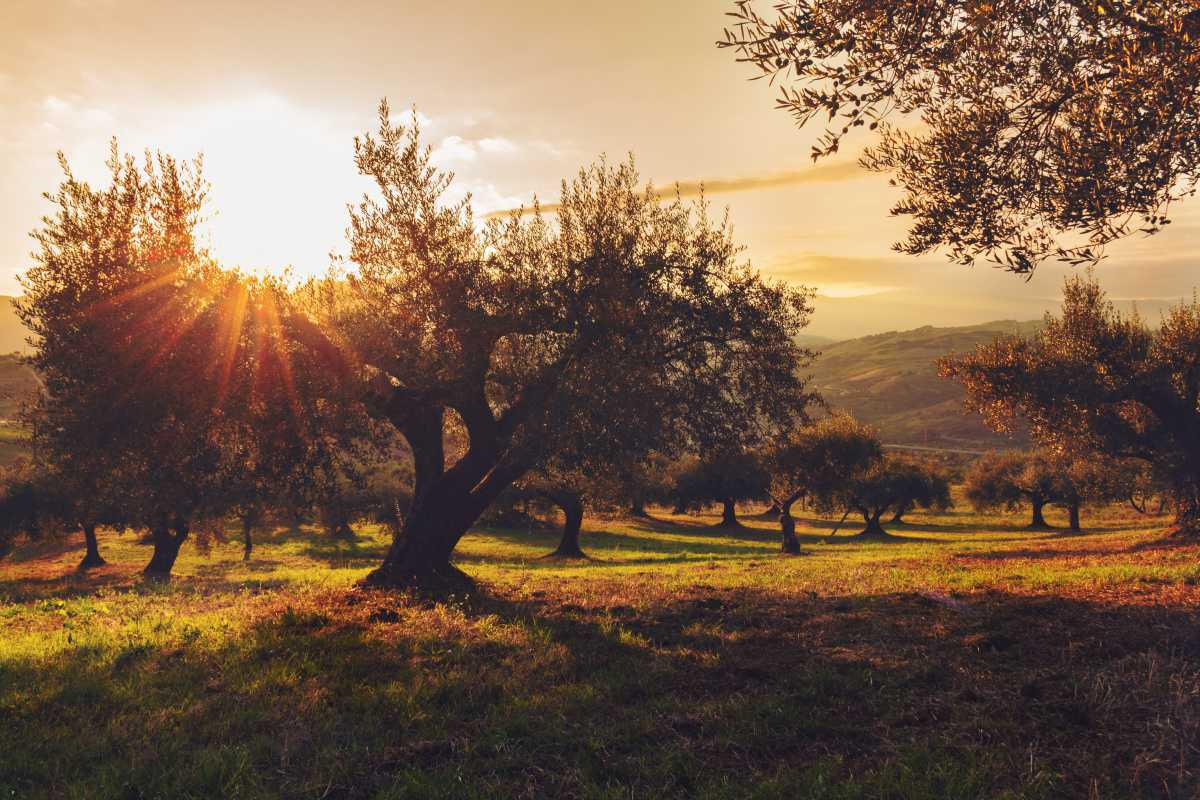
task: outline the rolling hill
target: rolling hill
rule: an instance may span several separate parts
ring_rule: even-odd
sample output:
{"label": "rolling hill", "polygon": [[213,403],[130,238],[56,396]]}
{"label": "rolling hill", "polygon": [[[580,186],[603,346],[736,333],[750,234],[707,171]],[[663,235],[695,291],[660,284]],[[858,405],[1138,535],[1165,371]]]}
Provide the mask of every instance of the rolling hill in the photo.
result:
{"label": "rolling hill", "polygon": [[907,331],[883,333],[835,343],[824,347],[813,368],[813,384],[834,408],[840,408],[877,427],[886,443],[953,449],[986,449],[1019,444],[988,429],[978,417],[963,413],[963,390],[957,384],[938,378],[935,362],[938,357],[953,352],[967,352],[1003,333],[1031,334],[1041,326],[1041,322],[996,321],[973,326],[940,328],[929,326]]}
{"label": "rolling hill", "polygon": [[27,352],[29,348],[25,341],[28,332],[16,315],[13,305],[14,298],[0,295],[0,354],[7,354],[15,352]]}

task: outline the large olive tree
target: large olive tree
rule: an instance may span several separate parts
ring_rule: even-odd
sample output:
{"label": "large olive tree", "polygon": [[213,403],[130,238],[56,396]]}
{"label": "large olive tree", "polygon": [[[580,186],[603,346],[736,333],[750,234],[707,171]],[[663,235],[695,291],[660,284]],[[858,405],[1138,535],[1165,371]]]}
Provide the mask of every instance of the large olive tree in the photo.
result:
{"label": "large olive tree", "polygon": [[[369,581],[384,585],[461,583],[466,577],[449,562],[458,540],[502,491],[554,452],[580,410],[614,420],[640,413],[644,397],[656,398],[651,407],[700,429],[737,432],[801,410],[808,397],[797,372],[807,354],[794,340],[810,314],[808,293],[766,281],[742,261],[725,224],[710,221],[702,204],[696,207],[641,189],[633,163],[594,165],[564,184],[557,216],[517,214],[479,226],[468,200],[447,201],[452,177],[434,168],[416,127],[393,123],[383,104],[377,133],[356,140],[356,164],[375,187],[350,213],[348,274],[313,287],[314,311],[348,379],[359,382],[372,412],[395,426],[412,448],[415,470],[414,499],[401,533]],[[466,431],[466,451],[451,464],[445,455],[444,434],[450,417]]]}

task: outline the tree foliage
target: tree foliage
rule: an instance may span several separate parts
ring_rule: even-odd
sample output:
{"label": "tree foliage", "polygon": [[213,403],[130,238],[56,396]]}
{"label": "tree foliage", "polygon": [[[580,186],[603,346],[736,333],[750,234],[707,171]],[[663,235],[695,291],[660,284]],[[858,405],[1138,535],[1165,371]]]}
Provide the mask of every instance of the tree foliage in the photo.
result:
{"label": "tree foliage", "polygon": [[[692,430],[738,436],[801,413],[809,398],[797,371],[810,355],[794,341],[810,314],[809,293],[766,281],[739,260],[727,226],[710,221],[702,204],[696,209],[640,189],[633,163],[595,165],[565,184],[554,220],[539,212],[476,225],[468,200],[448,202],[451,177],[433,167],[416,125],[394,124],[382,104],[378,132],[356,141],[356,165],[375,187],[352,212],[349,232],[352,268],[345,277],[312,287],[313,310],[342,354],[347,376],[360,383],[372,412],[398,429],[412,448],[415,466],[414,502],[401,536],[371,580],[382,583],[463,581],[448,560],[458,540],[493,500],[520,477],[562,448],[575,420],[585,419],[602,444],[623,418],[678,420]],[[460,421],[469,442],[462,456],[449,463],[442,442],[448,416]]]}
{"label": "tree foliage", "polygon": [[721,527],[735,528],[740,526],[736,516],[736,505],[741,502],[764,500],[769,497],[770,474],[760,458],[752,452],[742,451],[714,452],[703,458],[694,460],[676,475],[675,495],[684,509],[697,510],[714,503],[722,505]]}
{"label": "tree foliage", "polygon": [[33,266],[22,277],[24,293],[16,308],[23,322],[35,335],[36,349],[30,360],[46,389],[31,413],[35,453],[75,500],[70,516],[87,531],[99,521],[115,521],[149,529],[156,547],[146,574],[159,577],[169,574],[180,547],[195,526],[234,510],[244,514],[285,482],[296,487],[324,455],[322,444],[338,432],[348,416],[334,412],[337,386],[321,368],[310,368],[309,353],[287,329],[294,315],[287,291],[275,281],[257,280],[218,267],[195,239],[208,191],[199,160],[183,163],[163,154],[147,154],[143,163],[121,154],[113,142],[107,185],[96,187],[75,177],[63,158],[64,179],[57,192],[47,195],[55,209],[32,234],[38,245]]}
{"label": "tree foliage", "polygon": [[1195,533],[1200,526],[1200,302],[1184,303],[1170,310],[1154,332],[1139,317],[1120,314],[1092,277],[1076,276],[1066,280],[1061,315],[1048,318],[1042,331],[1032,338],[1002,337],[969,355],[945,357],[940,363],[941,375],[960,381],[966,387],[968,408],[979,411],[996,430],[1009,430],[1017,419],[1026,420],[1036,438],[1061,453],[1099,453],[1113,459],[1137,458],[1148,463],[1175,498],[1178,531]]}
{"label": "tree foliage", "polygon": [[764,14],[752,0],[737,0],[722,44],[782,87],[779,102],[802,126],[825,121],[827,129],[812,150],[814,158],[832,155],[857,127],[877,131],[878,139],[861,160],[867,168],[891,173],[905,194],[892,213],[913,217],[909,236],[895,248],[916,255],[944,246],[955,260],[969,264],[982,255],[1018,273],[1028,273],[1050,255],[1074,263],[1099,259],[1105,244],[1136,229],[1154,233],[1167,223],[1171,203],[1194,191],[1200,168],[1200,12],[1193,0],[1001,0],[990,2],[955,0],[786,0]]}
{"label": "tree foliage", "polygon": [[827,498],[841,485],[868,470],[883,457],[882,445],[874,429],[843,413],[834,413],[810,425],[795,428],[781,444],[768,452],[767,465],[770,472],[770,490],[772,499],[779,507],[784,552],[799,553],[799,543],[795,536],[795,522],[791,514],[792,506],[804,497]]}

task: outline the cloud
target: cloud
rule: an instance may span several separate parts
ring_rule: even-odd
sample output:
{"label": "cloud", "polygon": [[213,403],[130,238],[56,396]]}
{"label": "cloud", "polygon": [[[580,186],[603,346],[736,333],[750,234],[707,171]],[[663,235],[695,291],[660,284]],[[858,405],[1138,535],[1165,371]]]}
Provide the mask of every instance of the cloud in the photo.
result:
{"label": "cloud", "polygon": [[[710,195],[734,193],[813,183],[833,183],[851,180],[862,177],[866,174],[855,162],[843,162],[798,170],[794,170],[740,177],[678,182],[670,185],[653,187],[655,192],[663,196],[697,197],[701,194]],[[492,212],[488,217],[499,217],[518,212],[533,213],[530,207],[514,207],[501,211]],[[553,212],[558,210],[559,204],[547,204],[540,207],[543,212]]]}
{"label": "cloud", "polygon": [[481,151],[492,154],[512,154],[517,152],[520,148],[515,143],[508,139],[501,137],[492,137],[479,140],[478,146]]}
{"label": "cloud", "polygon": [[509,139],[501,137],[490,137],[472,140],[456,135],[445,136],[431,154],[434,163],[443,166],[458,163],[471,163],[476,161],[480,154],[493,155],[512,155],[520,151],[519,145]]}

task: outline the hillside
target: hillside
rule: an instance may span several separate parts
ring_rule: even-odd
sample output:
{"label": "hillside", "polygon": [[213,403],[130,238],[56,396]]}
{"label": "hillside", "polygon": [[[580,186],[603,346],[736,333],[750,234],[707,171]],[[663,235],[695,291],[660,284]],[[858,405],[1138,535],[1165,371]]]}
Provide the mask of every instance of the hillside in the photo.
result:
{"label": "hillside", "polygon": [[8,354],[14,352],[24,352],[29,349],[25,341],[28,333],[16,315],[13,305],[14,298],[0,295],[0,354]]}
{"label": "hillside", "polygon": [[946,328],[928,326],[909,331],[884,333],[835,343],[824,347],[813,368],[814,385],[833,407],[848,410],[860,419],[877,426],[885,442],[936,447],[978,449],[1013,445],[1012,440],[993,433],[978,418],[962,413],[963,391],[958,385],[938,378],[935,362],[938,357],[953,352],[967,352],[1003,333],[1027,334],[1036,331],[1042,322],[997,321],[973,326]]}

